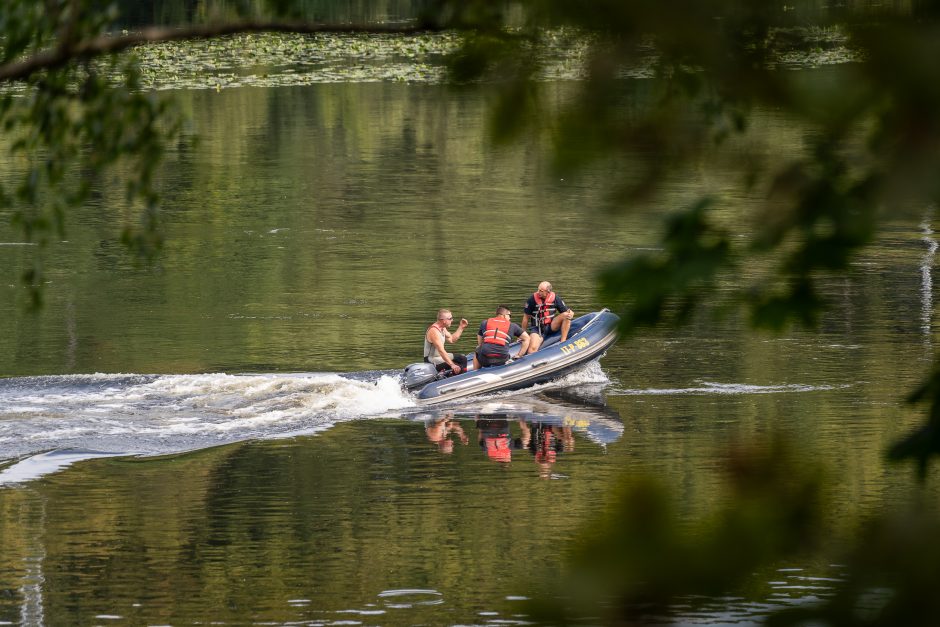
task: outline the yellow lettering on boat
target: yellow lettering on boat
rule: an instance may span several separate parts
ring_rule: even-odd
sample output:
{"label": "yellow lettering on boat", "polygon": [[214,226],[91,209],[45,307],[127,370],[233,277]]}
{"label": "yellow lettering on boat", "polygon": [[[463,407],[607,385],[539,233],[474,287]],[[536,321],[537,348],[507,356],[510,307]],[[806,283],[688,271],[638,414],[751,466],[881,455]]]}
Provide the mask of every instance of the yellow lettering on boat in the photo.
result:
{"label": "yellow lettering on boat", "polygon": [[585,348],[590,345],[590,341],[585,338],[580,338],[564,346],[560,347],[561,351],[566,355]]}

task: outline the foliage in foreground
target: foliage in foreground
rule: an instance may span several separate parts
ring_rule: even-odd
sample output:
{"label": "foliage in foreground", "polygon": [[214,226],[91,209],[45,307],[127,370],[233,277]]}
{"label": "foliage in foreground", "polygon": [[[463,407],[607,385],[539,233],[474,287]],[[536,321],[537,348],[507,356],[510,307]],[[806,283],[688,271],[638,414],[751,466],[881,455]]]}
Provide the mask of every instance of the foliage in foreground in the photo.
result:
{"label": "foliage in foreground", "polygon": [[[1,173],[0,208],[21,230],[25,241],[43,245],[53,237],[64,238],[67,213],[89,200],[96,179],[115,167],[125,179],[126,205],[140,217],[128,220],[121,239],[146,256],[159,249],[158,198],[154,178],[167,143],[176,134],[180,119],[172,103],[141,90],[139,69],[133,58],[114,56],[99,59],[79,53],[88,41],[102,35],[116,14],[94,10],[89,2],[34,2],[11,0],[0,9],[0,69],[5,87],[0,92],[0,121],[5,145],[9,147],[13,171]],[[43,278],[41,255],[37,255],[35,264],[22,279],[30,286],[34,305],[39,303]],[[52,50],[68,57],[68,63],[51,63],[29,72],[28,63],[47,54],[53,60]]]}
{"label": "foliage in foreground", "polygon": [[0,171],[0,214],[19,228],[25,242],[39,245],[34,265],[22,279],[30,288],[34,307],[40,304],[43,283],[42,248],[54,238],[64,238],[68,212],[85,205],[92,197],[97,179],[111,174],[125,182],[125,221],[121,238],[132,252],[149,258],[160,249],[158,174],[164,151],[177,136],[183,119],[173,100],[148,91],[134,47],[142,44],[213,38],[237,33],[278,32],[320,33],[331,32],[416,33],[416,27],[390,28],[272,21],[270,16],[291,15],[296,8],[291,0],[269,0],[247,3],[214,2],[216,10],[205,12],[210,22],[176,27],[150,27],[131,33],[117,29],[118,4],[95,0],[5,0],[0,5],[0,127],[4,147],[10,151],[9,171]]}
{"label": "foliage in foreground", "polygon": [[726,457],[724,498],[708,513],[683,526],[668,488],[650,477],[629,477],[612,496],[604,512],[583,529],[569,561],[570,568],[551,593],[533,602],[529,609],[536,620],[549,624],[645,625],[667,623],[676,609],[730,596],[747,599],[746,589],[783,564],[805,564],[820,555],[839,564],[838,577],[820,600],[769,611],[765,623],[772,627],[811,625],[870,627],[878,625],[933,625],[940,614],[940,600],[933,591],[940,576],[940,519],[920,508],[882,513],[863,525],[856,538],[837,545],[826,518],[829,484],[822,466],[799,455],[780,439],[737,448]]}
{"label": "foliage in foreground", "polygon": [[[827,302],[817,283],[822,276],[846,272],[853,254],[872,241],[880,220],[908,213],[922,219],[940,198],[940,71],[940,2],[929,0],[879,13],[851,3],[845,8],[813,11],[812,3],[736,2],[729,0],[574,4],[561,0],[527,0],[524,25],[507,31],[504,17],[486,1],[445,3],[456,21],[474,33],[452,63],[461,79],[488,77],[502,82],[501,99],[494,113],[494,129],[507,138],[533,128],[553,130],[556,165],[568,174],[593,159],[608,158],[623,164],[624,180],[614,183],[620,208],[652,201],[666,177],[708,154],[714,145],[745,130],[756,107],[772,109],[813,130],[800,157],[775,172],[748,155],[734,165],[740,174],[740,192],[765,198],[756,215],[746,217],[754,232],[747,241],[729,237],[715,220],[713,208],[721,206],[722,198],[703,198],[668,219],[660,250],[627,258],[599,277],[604,301],[619,303],[625,331],[658,324],[682,324],[704,300],[714,301],[713,287],[721,277],[733,276],[740,264],[761,263],[773,270],[752,286],[735,279],[735,299],[756,327],[779,329],[791,324],[814,326]],[[576,84],[577,96],[559,113],[541,106],[538,94],[540,32],[560,25],[590,36],[591,45],[583,55],[584,80]],[[916,458],[923,470],[929,457],[940,452],[940,386],[930,383],[915,397],[932,403],[928,424],[892,451],[894,458]],[[826,50],[838,50],[839,76],[828,89],[810,85],[788,69],[795,58],[826,58]],[[623,79],[644,65],[659,78],[653,85]],[[636,106],[639,89],[647,90],[651,106]]]}
{"label": "foliage in foreground", "polygon": [[[813,16],[819,30],[800,29],[782,5],[766,2],[601,3],[590,7],[553,0],[532,0],[527,27],[507,35],[492,14],[463,13],[477,32],[454,65],[466,77],[492,76],[506,83],[494,128],[508,138],[533,123],[553,130],[556,165],[567,174],[593,158],[613,158],[632,174],[617,186],[618,203],[624,208],[655,200],[658,187],[671,173],[708,154],[712,146],[746,129],[754,108],[772,108],[813,130],[800,157],[777,172],[764,170],[758,160],[738,162],[741,192],[764,197],[763,208],[749,219],[755,230],[747,242],[729,236],[713,216],[721,198],[704,198],[667,218],[660,250],[631,257],[601,274],[604,301],[619,303],[626,332],[658,324],[682,324],[706,301],[714,301],[713,287],[743,264],[757,262],[774,268],[758,285],[736,284],[736,298],[756,327],[779,329],[793,323],[813,327],[827,302],[817,284],[821,277],[846,271],[853,254],[873,240],[880,220],[901,215],[930,216],[940,196],[940,72],[934,60],[940,50],[940,2],[918,2],[893,13],[824,13]],[[770,457],[732,476],[729,504],[689,532],[676,528],[661,491],[643,482],[625,490],[573,560],[573,572],[552,598],[536,604],[546,622],[600,622],[604,624],[645,624],[669,614],[669,607],[696,595],[720,596],[739,588],[760,567],[804,556],[821,538],[816,479],[800,464]],[[916,508],[871,520],[843,558],[846,574],[825,601],[773,614],[769,625],[931,625],[940,615],[936,594],[940,520]],[[518,54],[539,44],[538,29],[559,23],[593,35],[593,44],[584,59],[585,78],[566,110],[547,118],[538,98],[538,54]],[[931,457],[940,454],[940,364],[910,400],[930,405],[927,423],[891,449],[891,460],[915,459],[922,478]],[[781,61],[817,45],[843,46],[852,60],[829,89],[810,88]],[[652,57],[657,77],[649,108],[635,107],[638,83],[621,79]],[[556,599],[582,599],[586,605],[559,603]]]}

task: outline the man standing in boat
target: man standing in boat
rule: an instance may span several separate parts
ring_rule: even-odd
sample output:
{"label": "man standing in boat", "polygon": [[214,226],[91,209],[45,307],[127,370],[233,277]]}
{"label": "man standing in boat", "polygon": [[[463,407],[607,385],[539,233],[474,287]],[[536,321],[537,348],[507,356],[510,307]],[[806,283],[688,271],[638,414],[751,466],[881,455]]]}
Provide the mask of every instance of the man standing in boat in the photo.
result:
{"label": "man standing in boat", "polygon": [[[530,331],[532,339],[528,349],[529,354],[539,349],[546,335],[561,330],[561,342],[566,341],[574,313],[564,302],[562,298],[552,291],[552,286],[550,282],[544,281],[538,285],[537,291],[530,296],[525,304],[522,326]],[[534,324],[529,327],[530,317]]]}
{"label": "man standing in boat", "polygon": [[511,322],[511,312],[508,307],[501,305],[497,308],[495,316],[482,322],[478,333],[477,342],[478,347],[473,358],[474,369],[491,366],[497,366],[505,364],[511,357],[508,346],[514,338],[518,337],[522,340],[517,358],[525,355],[531,338],[520,325]]}
{"label": "man standing in boat", "polygon": [[453,374],[459,374],[467,370],[467,362],[466,355],[447,352],[444,345],[445,340],[449,343],[454,343],[459,340],[463,330],[468,325],[468,321],[462,318],[458,325],[458,330],[452,335],[449,330],[453,322],[453,315],[449,309],[439,309],[437,316],[437,321],[428,327],[425,337],[424,346],[424,361],[435,365],[439,373],[450,368]]}

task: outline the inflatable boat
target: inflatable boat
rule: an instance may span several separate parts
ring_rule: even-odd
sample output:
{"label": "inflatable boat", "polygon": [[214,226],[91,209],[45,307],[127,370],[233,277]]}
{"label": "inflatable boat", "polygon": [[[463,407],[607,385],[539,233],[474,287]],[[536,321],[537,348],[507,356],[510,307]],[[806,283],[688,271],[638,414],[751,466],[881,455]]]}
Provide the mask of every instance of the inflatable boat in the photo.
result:
{"label": "inflatable boat", "polygon": [[[406,389],[415,393],[422,404],[441,403],[495,391],[521,389],[556,378],[602,356],[616,340],[619,317],[605,309],[578,317],[572,321],[566,341],[560,342],[560,333],[556,332],[545,337],[542,345],[538,351],[502,365],[473,370],[457,375],[441,377],[432,364],[422,362],[409,365],[404,371],[403,384]],[[519,341],[508,346],[510,354],[517,354],[519,347]],[[473,353],[468,355],[468,363],[472,363]]]}

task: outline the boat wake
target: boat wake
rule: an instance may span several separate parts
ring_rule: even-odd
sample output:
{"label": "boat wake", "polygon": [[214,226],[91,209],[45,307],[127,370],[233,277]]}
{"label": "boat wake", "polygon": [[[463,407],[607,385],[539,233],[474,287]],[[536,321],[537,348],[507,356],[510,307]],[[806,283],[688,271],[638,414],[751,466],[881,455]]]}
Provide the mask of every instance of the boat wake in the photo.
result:
{"label": "boat wake", "polygon": [[[246,440],[283,438],[319,433],[343,421],[388,416],[410,416],[421,411],[412,395],[402,390],[398,370],[349,373],[147,375],[129,374],[69,375],[0,379],[0,485],[31,480],[86,459],[117,456],[152,456],[187,452]],[[555,381],[526,390],[530,393],[586,384],[610,383],[596,361]],[[513,395],[505,392],[482,397],[490,400]]]}
{"label": "boat wake", "polygon": [[[0,462],[53,451],[67,451],[78,456],[123,455],[156,455],[187,451],[249,439],[293,436],[315,433],[342,421],[414,406],[414,399],[402,391],[396,373],[377,372],[346,375],[323,373],[235,375],[219,374],[191,375],[119,375],[107,374],[0,379]],[[54,463],[63,462],[66,458],[59,456]]]}

